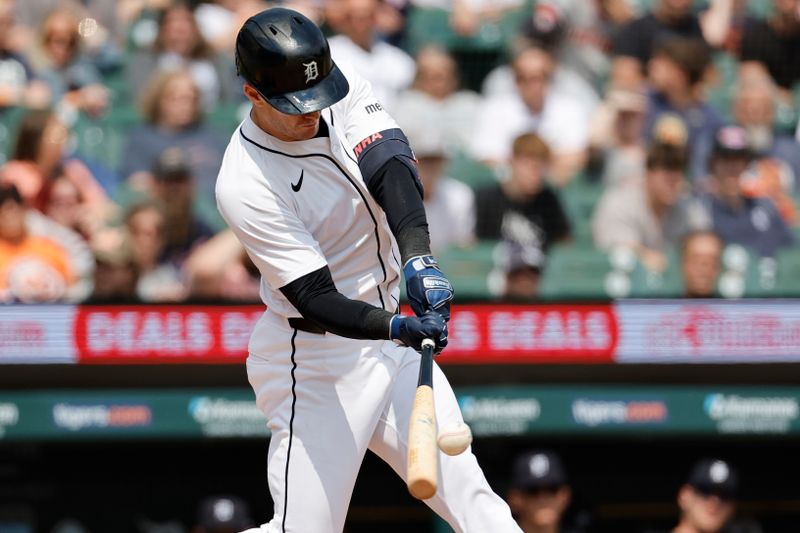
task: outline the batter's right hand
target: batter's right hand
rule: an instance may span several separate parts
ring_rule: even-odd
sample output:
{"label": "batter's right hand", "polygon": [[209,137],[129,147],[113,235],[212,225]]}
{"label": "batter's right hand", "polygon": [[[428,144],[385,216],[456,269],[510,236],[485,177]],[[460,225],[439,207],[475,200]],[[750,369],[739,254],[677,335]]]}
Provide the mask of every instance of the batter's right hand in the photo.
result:
{"label": "batter's right hand", "polygon": [[391,339],[400,341],[407,346],[411,347],[420,352],[423,339],[430,338],[436,343],[435,354],[440,353],[448,343],[448,337],[447,324],[440,314],[434,311],[429,311],[418,317],[397,315],[392,318],[390,325]]}

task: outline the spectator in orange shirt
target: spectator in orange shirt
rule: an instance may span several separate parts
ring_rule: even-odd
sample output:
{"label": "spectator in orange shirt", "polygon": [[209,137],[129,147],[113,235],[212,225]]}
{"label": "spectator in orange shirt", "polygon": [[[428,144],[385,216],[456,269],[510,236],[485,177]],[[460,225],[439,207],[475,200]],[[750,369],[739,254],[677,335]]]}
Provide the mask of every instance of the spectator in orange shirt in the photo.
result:
{"label": "spectator in orange shirt", "polygon": [[67,251],[47,237],[31,235],[26,228],[26,207],[18,190],[12,185],[0,187],[0,301],[45,302],[57,301],[64,297],[68,286],[73,282],[74,278]]}

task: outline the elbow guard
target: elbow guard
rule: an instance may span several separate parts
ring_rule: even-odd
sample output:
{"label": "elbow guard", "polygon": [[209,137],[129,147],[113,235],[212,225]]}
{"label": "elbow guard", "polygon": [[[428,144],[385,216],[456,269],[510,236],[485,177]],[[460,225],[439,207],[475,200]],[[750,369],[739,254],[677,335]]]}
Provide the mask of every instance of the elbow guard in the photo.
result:
{"label": "elbow guard", "polygon": [[354,149],[355,155],[365,184],[370,188],[370,182],[378,175],[381,168],[392,159],[396,159],[401,162],[409,169],[413,176],[415,185],[421,197],[423,196],[423,187],[419,177],[415,156],[404,133],[398,127],[373,134],[359,142]]}

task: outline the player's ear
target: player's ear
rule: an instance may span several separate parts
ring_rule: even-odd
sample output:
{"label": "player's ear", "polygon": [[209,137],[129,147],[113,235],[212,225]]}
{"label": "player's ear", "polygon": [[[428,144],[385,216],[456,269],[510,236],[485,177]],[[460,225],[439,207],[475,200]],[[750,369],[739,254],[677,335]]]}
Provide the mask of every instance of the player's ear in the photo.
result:
{"label": "player's ear", "polygon": [[557,499],[559,508],[562,513],[569,505],[571,501],[572,497],[572,493],[571,488],[567,486],[563,486],[558,489],[557,493]]}
{"label": "player's ear", "polygon": [[266,104],[265,100],[263,98],[259,92],[251,85],[246,82],[243,85],[243,91],[245,95],[253,106],[260,106]]}
{"label": "player's ear", "polygon": [[510,509],[513,515],[517,516],[523,511],[525,504],[525,495],[523,491],[516,489],[510,489],[508,492],[507,500]]}
{"label": "player's ear", "polygon": [[680,509],[683,510],[688,507],[690,502],[693,491],[691,487],[687,485],[683,485],[679,490],[677,497],[677,502]]}

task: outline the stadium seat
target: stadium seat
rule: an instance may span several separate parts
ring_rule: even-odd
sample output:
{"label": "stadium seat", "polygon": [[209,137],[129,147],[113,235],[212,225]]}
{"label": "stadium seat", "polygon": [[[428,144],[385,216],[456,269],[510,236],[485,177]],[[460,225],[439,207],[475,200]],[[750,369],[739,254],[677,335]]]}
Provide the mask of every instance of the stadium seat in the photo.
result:
{"label": "stadium seat", "polygon": [[131,106],[114,106],[104,117],[97,119],[81,114],[72,129],[76,143],[75,148],[78,154],[112,169],[117,169],[121,164],[128,132],[139,123],[141,119],[136,109]]}
{"label": "stadium seat", "polygon": [[483,186],[496,183],[497,179],[492,169],[473,159],[465,153],[459,151],[450,158],[446,174],[453,178],[463,182],[472,188],[477,189]]}
{"label": "stadium seat", "polygon": [[793,247],[782,250],[777,257],[778,272],[777,279],[776,296],[787,297],[800,297],[800,249]]}
{"label": "stadium seat", "polygon": [[667,269],[663,272],[654,272],[644,267],[638,260],[636,266],[630,274],[630,297],[639,298],[663,298],[680,297],[683,287],[679,254],[673,250],[667,253]]}
{"label": "stadium seat", "polygon": [[592,243],[591,226],[591,221],[595,206],[603,191],[602,184],[588,182],[582,174],[574,178],[570,183],[559,192],[559,196],[563,204],[572,227],[572,234],[574,239],[579,242],[588,244]]}
{"label": "stadium seat", "polygon": [[491,297],[487,279],[494,266],[494,250],[497,244],[495,241],[481,241],[467,248],[452,247],[441,252],[437,256],[443,270],[453,285],[459,300],[472,299],[486,299]]}
{"label": "stadium seat", "polygon": [[16,127],[26,110],[20,107],[11,107],[0,110],[0,165],[10,158],[16,136]]}
{"label": "stadium seat", "polygon": [[218,104],[215,109],[206,114],[206,122],[212,129],[222,137],[228,138],[238,126],[242,119],[241,112],[241,102],[226,102]]}
{"label": "stadium seat", "polygon": [[604,286],[606,276],[611,269],[607,254],[588,245],[575,243],[554,246],[550,251],[547,262],[541,282],[540,292],[541,298],[558,299],[598,299],[607,297]]}
{"label": "stadium seat", "polygon": [[478,29],[475,35],[467,36],[457,35],[450,26],[450,15],[448,11],[435,8],[412,8],[409,13],[407,26],[406,49],[413,55],[421,48],[427,45],[435,45],[449,50],[455,57],[461,69],[461,79],[463,87],[479,91],[483,80],[490,71],[504,60],[513,38],[525,17],[531,12],[530,3],[526,1],[524,7],[506,12],[498,21],[485,21]]}
{"label": "stadium seat", "polygon": [[738,69],[738,63],[736,57],[729,53],[725,52],[719,52],[714,54],[713,59],[713,64],[718,76],[715,83],[710,89],[707,96],[709,104],[719,113],[730,120],[730,115],[731,105],[735,95],[736,81]]}
{"label": "stadium seat", "polygon": [[740,245],[732,244],[726,247],[723,253],[723,270],[718,285],[721,296],[729,298],[750,297],[775,297],[780,295],[780,289],[778,277],[780,270],[775,259],[760,257],[758,253]]}

